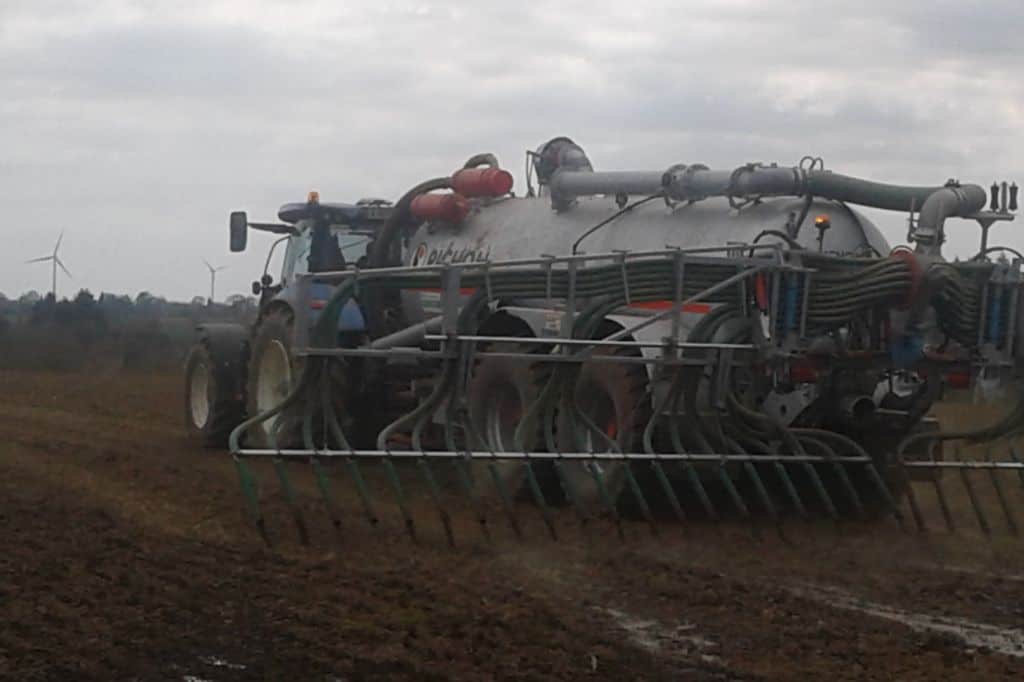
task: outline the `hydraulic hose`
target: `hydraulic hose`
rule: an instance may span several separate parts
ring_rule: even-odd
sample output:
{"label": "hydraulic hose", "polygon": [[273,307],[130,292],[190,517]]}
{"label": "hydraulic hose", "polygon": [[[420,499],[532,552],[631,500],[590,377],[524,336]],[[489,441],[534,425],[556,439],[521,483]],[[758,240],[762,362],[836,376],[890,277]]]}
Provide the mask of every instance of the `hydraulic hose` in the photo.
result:
{"label": "hydraulic hose", "polygon": [[467,160],[463,166],[463,168],[474,168],[485,165],[491,168],[499,168],[500,165],[495,155],[490,153],[481,153],[472,156]]}
{"label": "hydraulic hose", "polygon": [[368,261],[368,267],[373,268],[386,267],[393,264],[390,258],[391,249],[395,239],[399,234],[402,228],[406,226],[410,218],[409,208],[413,199],[420,194],[441,189],[450,189],[450,177],[438,177],[421,183],[415,186],[403,195],[395,205],[390,216],[377,233],[370,251]]}

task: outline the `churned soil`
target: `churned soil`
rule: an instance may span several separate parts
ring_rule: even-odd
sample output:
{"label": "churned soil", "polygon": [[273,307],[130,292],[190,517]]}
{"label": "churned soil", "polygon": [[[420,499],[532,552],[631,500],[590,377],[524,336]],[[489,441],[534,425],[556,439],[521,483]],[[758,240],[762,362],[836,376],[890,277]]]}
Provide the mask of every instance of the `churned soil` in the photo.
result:
{"label": "churned soil", "polygon": [[[780,533],[771,523],[661,524],[655,537],[645,523],[625,522],[623,541],[604,520],[581,527],[570,510],[555,512],[556,542],[531,506],[518,507],[523,538],[518,540],[497,510],[487,515],[491,541],[486,541],[468,503],[451,503],[456,547],[447,546],[436,509],[416,487],[416,470],[400,468],[416,523],[416,543],[409,538],[381,471],[367,471],[381,523],[367,524],[353,490],[332,467],[339,525],[334,528],[307,467],[295,464],[292,477],[311,541],[304,547],[270,468],[256,466],[271,547],[265,544],[246,515],[233,462],[225,453],[195,448],[183,437],[181,381],[175,376],[49,374],[0,372],[0,678],[16,680],[217,680],[510,679],[527,680],[1024,679],[1024,543],[1010,535],[991,492],[979,485],[995,536],[981,535],[971,510],[952,492],[959,533],[945,532],[928,484],[917,484],[931,532],[905,532],[891,519],[868,524],[787,521]],[[1007,476],[1003,492],[1024,523],[1024,485]]]}

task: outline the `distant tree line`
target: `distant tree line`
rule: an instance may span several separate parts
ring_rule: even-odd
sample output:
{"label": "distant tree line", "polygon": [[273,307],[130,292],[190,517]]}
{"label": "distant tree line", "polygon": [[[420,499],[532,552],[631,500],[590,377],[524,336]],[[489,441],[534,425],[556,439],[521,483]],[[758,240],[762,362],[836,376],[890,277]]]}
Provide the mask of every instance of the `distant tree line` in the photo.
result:
{"label": "distant tree line", "polygon": [[52,293],[44,297],[31,290],[14,300],[0,295],[0,368],[68,371],[87,370],[171,370],[179,367],[193,339],[195,326],[201,322],[220,321],[250,322],[256,315],[256,299],[240,295],[231,296],[223,303],[210,304],[200,296],[187,303],[172,302],[144,291],[135,297],[106,293],[96,297],[86,288],[70,299],[55,300]]}

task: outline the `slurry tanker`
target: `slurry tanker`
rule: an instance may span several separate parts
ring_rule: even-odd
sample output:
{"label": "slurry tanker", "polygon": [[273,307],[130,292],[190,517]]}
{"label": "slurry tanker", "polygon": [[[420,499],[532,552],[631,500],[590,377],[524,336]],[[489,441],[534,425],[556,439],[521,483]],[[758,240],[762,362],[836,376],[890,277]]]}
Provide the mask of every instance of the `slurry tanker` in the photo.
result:
{"label": "slurry tanker", "polygon": [[[452,173],[419,183],[396,201],[321,202],[317,194],[281,208],[277,223],[253,223],[240,211],[230,217],[231,250],[244,250],[249,229],[274,233],[285,249],[283,272],[277,282],[267,273],[253,286],[261,305],[254,326],[202,325],[186,366],[185,415],[188,432],[205,446],[228,446],[237,464],[247,507],[266,536],[252,460],[270,460],[303,537],[307,533],[292,476],[297,462],[311,469],[333,520],[340,526],[347,501],[332,492],[332,478],[350,477],[353,503],[375,524],[381,506],[393,501],[415,537],[421,489],[453,543],[453,498],[468,502],[487,537],[496,517],[521,533],[520,517],[534,509],[555,536],[563,506],[582,521],[610,519],[621,531],[626,522],[740,518],[778,522],[790,517],[889,518],[927,528],[921,494],[936,495],[947,525],[954,526],[942,481],[945,470],[958,468],[977,512],[983,514],[967,473],[987,470],[1010,529],[1017,530],[1006,482],[1024,475],[1011,440],[1024,426],[1016,375],[1022,354],[1021,253],[989,242],[989,228],[1015,216],[1018,186],[1001,181],[986,188],[951,180],[928,187],[885,184],[833,172],[820,158],[806,157],[793,167],[753,162],[722,171],[694,162],[641,171],[600,171],[570,138],[558,137],[527,154],[526,191],[513,193],[513,176],[490,154],[475,155]],[[950,432],[932,416],[935,402],[982,385],[1014,397],[1002,417],[971,431]],[[865,207],[901,213],[908,223],[907,243],[893,246],[860,210]],[[981,226],[978,252],[969,259],[949,261],[941,253],[948,231],[970,227]],[[952,442],[1006,443],[1002,458],[956,458]]]}

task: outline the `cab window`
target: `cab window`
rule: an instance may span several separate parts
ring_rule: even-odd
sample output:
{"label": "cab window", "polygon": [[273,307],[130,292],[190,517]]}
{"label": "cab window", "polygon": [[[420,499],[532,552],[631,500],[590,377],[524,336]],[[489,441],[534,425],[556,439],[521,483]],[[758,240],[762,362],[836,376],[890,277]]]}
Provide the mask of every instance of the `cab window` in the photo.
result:
{"label": "cab window", "polygon": [[[307,227],[297,236],[288,241],[284,261],[281,281],[288,282],[296,275],[308,273],[309,269],[309,254],[312,241],[312,231]],[[335,237],[347,265],[352,266],[365,254],[367,245],[370,240],[370,235],[352,232],[347,226],[332,226],[332,233]]]}

